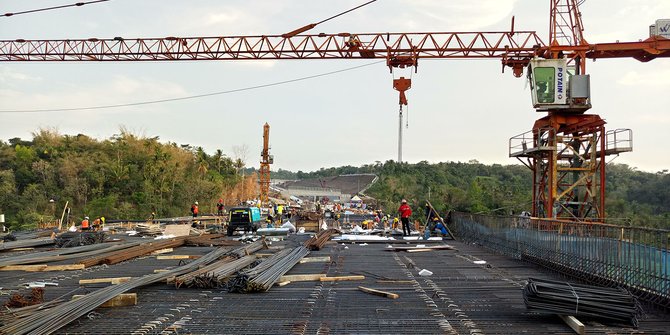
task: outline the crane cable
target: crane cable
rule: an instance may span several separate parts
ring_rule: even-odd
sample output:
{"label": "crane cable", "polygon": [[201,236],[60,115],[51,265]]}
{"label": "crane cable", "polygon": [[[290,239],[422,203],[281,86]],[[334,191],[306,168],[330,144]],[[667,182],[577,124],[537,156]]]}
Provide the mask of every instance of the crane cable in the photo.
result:
{"label": "crane cable", "polygon": [[106,109],[135,106],[155,104],[178,101],[187,100],[234,93],[287,84],[317,78],[353,70],[385,62],[385,60],[352,67],[333,71],[312,75],[271,83],[258,85],[235,89],[201,94],[189,96],[163,99],[130,103],[108,105],[81,107],[70,108],[46,109],[12,110],[0,110],[0,114],[9,113],[27,113],[50,112],[63,112],[72,111],[93,110]]}
{"label": "crane cable", "polygon": [[94,0],[96,1],[78,2],[73,4],[50,7],[43,8],[12,13],[7,13],[0,15],[0,17],[10,17],[16,15],[32,13],[51,10],[72,7],[79,7],[87,4],[91,4],[110,1],[111,0]]}

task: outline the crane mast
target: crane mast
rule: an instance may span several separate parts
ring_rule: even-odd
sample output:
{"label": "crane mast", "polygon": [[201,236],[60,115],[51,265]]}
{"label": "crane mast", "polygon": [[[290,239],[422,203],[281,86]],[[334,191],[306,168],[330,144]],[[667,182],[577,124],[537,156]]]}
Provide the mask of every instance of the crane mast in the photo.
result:
{"label": "crane mast", "polygon": [[263,148],[261,154],[260,170],[259,183],[260,194],[259,198],[262,206],[267,206],[269,202],[268,199],[269,194],[270,178],[270,166],[273,162],[273,156],[269,152],[269,137],[270,125],[266,122],[263,127]]}

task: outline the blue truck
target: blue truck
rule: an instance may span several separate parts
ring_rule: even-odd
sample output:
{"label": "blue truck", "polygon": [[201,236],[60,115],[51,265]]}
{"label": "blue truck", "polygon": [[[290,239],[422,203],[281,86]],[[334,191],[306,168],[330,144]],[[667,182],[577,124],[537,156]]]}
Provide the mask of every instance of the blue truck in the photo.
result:
{"label": "blue truck", "polygon": [[250,231],[254,232],[262,226],[261,215],[260,209],[257,207],[236,207],[229,210],[229,217],[227,231],[227,236],[232,236],[235,231],[239,229],[243,229],[245,233]]}

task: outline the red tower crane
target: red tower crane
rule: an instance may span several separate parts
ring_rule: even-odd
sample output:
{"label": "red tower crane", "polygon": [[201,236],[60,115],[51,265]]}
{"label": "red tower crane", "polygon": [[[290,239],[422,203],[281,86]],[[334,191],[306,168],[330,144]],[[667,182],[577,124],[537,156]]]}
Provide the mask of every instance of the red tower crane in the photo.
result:
{"label": "red tower crane", "polygon": [[[589,81],[585,64],[587,59],[613,58],[633,58],[645,62],[660,57],[670,57],[670,40],[656,36],[640,41],[590,44],[583,38],[583,26],[577,0],[550,0],[550,36],[547,44],[533,31],[514,31],[514,19],[510,31],[496,32],[365,33],[303,34],[315,25],[309,25],[284,35],[205,37],[125,38],[101,39],[25,40],[21,39],[0,41],[0,61],[144,61],[223,60],[247,61],[265,59],[385,59],[389,69],[417,67],[419,59],[455,59],[494,58],[502,60],[503,70],[508,66],[516,77],[521,77],[527,68],[532,87],[534,108],[548,115],[536,121],[532,131],[510,139],[510,156],[522,160],[533,172],[533,215],[543,217],[593,218],[604,219],[605,179],[605,156],[631,149],[626,146],[616,146],[617,138],[627,132],[605,132],[605,122],[599,116],[583,114],[590,108]],[[407,103],[405,92],[412,85],[408,78],[393,84],[399,92],[399,107]],[[264,181],[261,176],[261,190]]]}

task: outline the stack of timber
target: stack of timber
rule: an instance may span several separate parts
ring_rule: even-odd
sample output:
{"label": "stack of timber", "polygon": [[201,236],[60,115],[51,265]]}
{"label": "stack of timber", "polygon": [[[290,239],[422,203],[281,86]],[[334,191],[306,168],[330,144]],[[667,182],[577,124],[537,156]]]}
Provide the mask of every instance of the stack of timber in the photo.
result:
{"label": "stack of timber", "polygon": [[140,223],[136,225],[135,230],[136,230],[138,235],[143,236],[155,236],[162,235],[163,231],[160,226],[159,224],[148,224]]}
{"label": "stack of timber", "polygon": [[523,290],[524,301],[528,309],[539,312],[563,315],[628,323],[636,326],[640,312],[640,307],[636,300],[629,292],[622,288],[608,288],[547,280],[529,278]]}
{"label": "stack of timber", "polygon": [[66,232],[56,237],[55,243],[56,247],[63,248],[68,248],[77,246],[81,246],[94,244],[103,243],[107,237],[106,233],[102,232]]}
{"label": "stack of timber", "polygon": [[330,238],[334,235],[340,232],[336,229],[331,228],[320,232],[315,236],[311,238],[304,243],[304,246],[311,250],[320,250]]}

